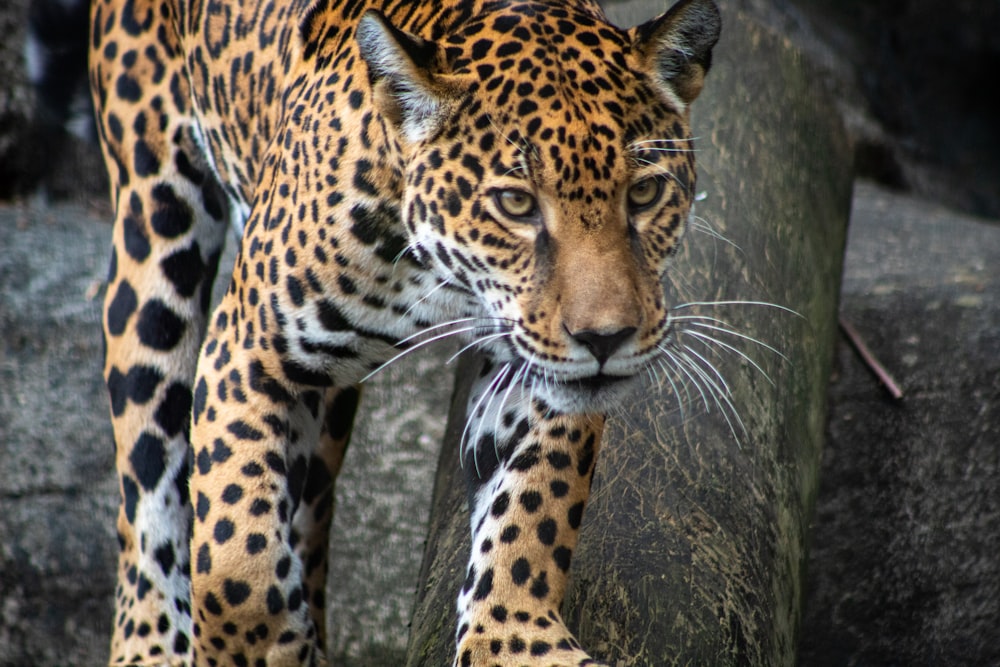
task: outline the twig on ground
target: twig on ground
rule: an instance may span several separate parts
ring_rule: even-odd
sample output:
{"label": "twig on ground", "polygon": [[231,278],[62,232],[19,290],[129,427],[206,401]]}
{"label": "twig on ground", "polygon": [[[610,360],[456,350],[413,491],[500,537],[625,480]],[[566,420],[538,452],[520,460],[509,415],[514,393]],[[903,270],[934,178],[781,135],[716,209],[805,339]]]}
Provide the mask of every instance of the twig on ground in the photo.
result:
{"label": "twig on ground", "polygon": [[878,360],[865,344],[858,333],[850,323],[840,316],[839,323],[841,329],[847,337],[852,346],[863,361],[884,386],[894,399],[898,400],[902,398],[903,392],[896,381],[884,366]]}

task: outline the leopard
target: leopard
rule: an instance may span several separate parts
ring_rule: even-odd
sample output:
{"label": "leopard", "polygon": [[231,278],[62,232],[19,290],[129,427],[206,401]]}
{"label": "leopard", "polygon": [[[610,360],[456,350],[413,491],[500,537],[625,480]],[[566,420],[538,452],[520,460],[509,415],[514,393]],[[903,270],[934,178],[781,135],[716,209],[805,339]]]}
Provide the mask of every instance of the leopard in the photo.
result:
{"label": "leopard", "polygon": [[[104,376],[109,397],[120,504],[115,525],[119,550],[109,665],[325,665],[326,589],[334,485],[348,445],[363,381],[397,356],[449,336],[475,348],[485,360],[473,381],[459,455],[467,489],[471,543],[464,581],[456,582],[455,665],[598,665],[565,624],[560,611],[608,413],[641,388],[674,331],[663,280],[692,216],[696,177],[689,109],[702,90],[722,26],[713,0],[680,0],[658,17],[626,30],[610,23],[596,0],[240,0],[94,0],[91,10],[89,77],[114,214],[111,255],[103,306]],[[214,310],[210,296],[227,236],[237,236],[238,247],[228,287]]]}

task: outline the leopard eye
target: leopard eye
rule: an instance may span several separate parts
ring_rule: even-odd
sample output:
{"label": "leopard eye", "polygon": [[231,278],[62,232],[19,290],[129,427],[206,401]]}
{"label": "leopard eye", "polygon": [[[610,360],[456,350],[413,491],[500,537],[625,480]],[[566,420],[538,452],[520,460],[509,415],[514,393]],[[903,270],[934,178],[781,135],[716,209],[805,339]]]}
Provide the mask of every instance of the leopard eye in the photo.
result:
{"label": "leopard eye", "polygon": [[519,189],[505,189],[497,191],[493,196],[498,207],[503,213],[512,218],[519,219],[527,218],[533,216],[537,210],[537,203],[535,197],[529,193]]}
{"label": "leopard eye", "polygon": [[640,211],[650,207],[659,199],[662,191],[662,180],[655,177],[647,177],[631,185],[628,192],[628,202],[629,206],[632,211]]}

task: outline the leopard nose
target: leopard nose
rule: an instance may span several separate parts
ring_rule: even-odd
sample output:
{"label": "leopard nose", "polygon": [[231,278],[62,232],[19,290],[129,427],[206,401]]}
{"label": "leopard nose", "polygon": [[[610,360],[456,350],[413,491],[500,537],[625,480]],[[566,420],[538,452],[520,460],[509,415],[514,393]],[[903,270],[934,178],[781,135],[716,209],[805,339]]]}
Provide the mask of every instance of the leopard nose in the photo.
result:
{"label": "leopard nose", "polygon": [[567,331],[571,338],[588,349],[602,366],[636,331],[636,327],[630,326],[611,331],[587,329],[576,332]]}

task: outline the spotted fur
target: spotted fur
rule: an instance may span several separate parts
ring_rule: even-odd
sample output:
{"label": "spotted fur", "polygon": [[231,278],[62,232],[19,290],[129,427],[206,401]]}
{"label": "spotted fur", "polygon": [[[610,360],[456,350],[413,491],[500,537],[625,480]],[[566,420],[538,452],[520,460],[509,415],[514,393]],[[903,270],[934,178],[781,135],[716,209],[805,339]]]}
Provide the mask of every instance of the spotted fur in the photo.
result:
{"label": "spotted fur", "polygon": [[[105,375],[110,396],[122,502],[117,525],[121,548],[111,664],[323,665],[326,556],[332,493],[359,398],[358,383],[401,351],[443,334],[474,340],[490,360],[470,399],[461,459],[468,479],[473,539],[467,577],[458,598],[457,665],[596,665],[564,626],[559,609],[602,435],[603,415],[640,382],[671,330],[660,280],[687,224],[695,178],[687,111],[701,88],[720,25],[712,0],[683,0],[662,17],[627,31],[610,25],[593,0],[481,0],[434,2],[96,0],[92,8],[91,81],[116,215],[105,311]],[[241,229],[241,244],[228,291],[210,318],[208,297],[228,227]]]}

